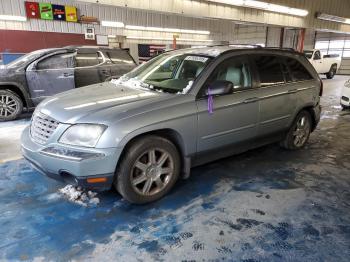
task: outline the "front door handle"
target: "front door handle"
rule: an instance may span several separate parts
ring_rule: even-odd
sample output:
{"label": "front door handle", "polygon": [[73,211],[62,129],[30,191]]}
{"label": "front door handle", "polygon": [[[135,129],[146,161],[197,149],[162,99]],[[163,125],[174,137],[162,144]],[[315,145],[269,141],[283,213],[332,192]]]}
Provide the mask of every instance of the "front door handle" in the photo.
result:
{"label": "front door handle", "polygon": [[257,97],[252,97],[254,98],[249,98],[243,101],[243,103],[246,103],[244,104],[255,102],[259,100],[259,98]]}

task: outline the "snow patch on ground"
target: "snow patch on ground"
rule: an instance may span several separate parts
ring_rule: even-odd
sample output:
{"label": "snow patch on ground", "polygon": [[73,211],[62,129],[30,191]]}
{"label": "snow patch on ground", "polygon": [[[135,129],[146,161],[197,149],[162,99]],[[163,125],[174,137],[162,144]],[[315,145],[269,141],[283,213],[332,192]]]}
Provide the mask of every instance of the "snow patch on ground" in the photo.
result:
{"label": "snow patch on ground", "polygon": [[88,206],[94,206],[99,205],[100,201],[98,197],[96,197],[97,193],[95,192],[89,191],[85,191],[80,187],[75,187],[71,185],[68,185],[63,188],[59,189],[59,193],[61,194],[67,199],[71,202],[87,207]]}

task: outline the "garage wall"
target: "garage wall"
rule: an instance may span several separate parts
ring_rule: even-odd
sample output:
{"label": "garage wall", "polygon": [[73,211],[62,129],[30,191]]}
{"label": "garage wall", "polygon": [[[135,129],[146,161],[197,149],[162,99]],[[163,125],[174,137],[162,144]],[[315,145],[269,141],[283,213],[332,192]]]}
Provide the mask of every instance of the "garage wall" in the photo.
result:
{"label": "garage wall", "polygon": [[[331,14],[344,17],[349,17],[350,11],[350,1],[344,0],[282,0],[265,1],[297,8],[305,9],[309,11],[308,17],[299,17],[286,15],[260,10],[215,3],[203,0],[166,0],[161,1],[157,0],[99,0],[99,4],[106,4],[123,7],[128,6],[129,8],[142,9],[152,11],[179,14],[187,15],[187,16],[216,18],[274,25],[278,25],[288,27],[297,27],[325,29],[350,32],[350,25],[347,25],[333,22],[320,20],[315,18],[315,12],[321,12],[329,13],[331,9]],[[85,2],[96,3],[96,0],[80,0]]]}
{"label": "garage wall", "polygon": [[33,32],[17,30],[0,30],[0,48],[1,52],[21,53],[25,53],[30,52],[34,50],[47,48],[58,47],[62,47],[70,45],[96,45],[96,41],[89,40],[85,40],[82,34],[53,33],[49,32]]}

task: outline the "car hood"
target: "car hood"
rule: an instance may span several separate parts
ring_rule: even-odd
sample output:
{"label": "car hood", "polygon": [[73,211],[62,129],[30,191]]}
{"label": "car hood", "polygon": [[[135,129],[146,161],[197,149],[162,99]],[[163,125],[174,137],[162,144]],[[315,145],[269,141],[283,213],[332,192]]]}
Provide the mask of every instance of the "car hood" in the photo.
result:
{"label": "car hood", "polygon": [[140,88],[132,88],[107,82],[104,83],[92,85],[62,93],[43,101],[37,108],[38,111],[53,118],[62,123],[104,123],[110,123],[110,121],[116,121],[139,113],[148,109],[151,104],[169,99],[176,95],[167,94]]}

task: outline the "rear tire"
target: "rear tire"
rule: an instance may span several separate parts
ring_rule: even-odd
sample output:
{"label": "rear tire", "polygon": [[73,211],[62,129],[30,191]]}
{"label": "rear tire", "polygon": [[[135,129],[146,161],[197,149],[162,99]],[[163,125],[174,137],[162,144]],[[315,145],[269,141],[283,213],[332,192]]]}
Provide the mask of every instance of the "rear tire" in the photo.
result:
{"label": "rear tire", "polygon": [[137,139],[126,151],[119,164],[116,172],[114,185],[117,190],[123,197],[125,199],[132,203],[138,204],[142,204],[155,201],[161,198],[169,192],[176,182],[179,176],[181,163],[180,156],[176,147],[173,143],[166,139],[158,136],[151,135]]}
{"label": "rear tire", "polygon": [[22,112],[23,110],[23,103],[21,99],[17,94],[10,90],[5,89],[7,90],[0,90],[0,122],[4,121],[8,121],[16,119]]}
{"label": "rear tire", "polygon": [[305,110],[302,110],[297,116],[294,121],[284,140],[282,141],[281,142],[281,146],[289,150],[295,150],[303,148],[307,142],[309,138],[312,128],[312,120],[311,116],[309,112]]}
{"label": "rear tire", "polygon": [[336,73],[337,69],[337,65],[332,65],[328,73],[326,73],[327,80],[328,79],[333,79]]}

